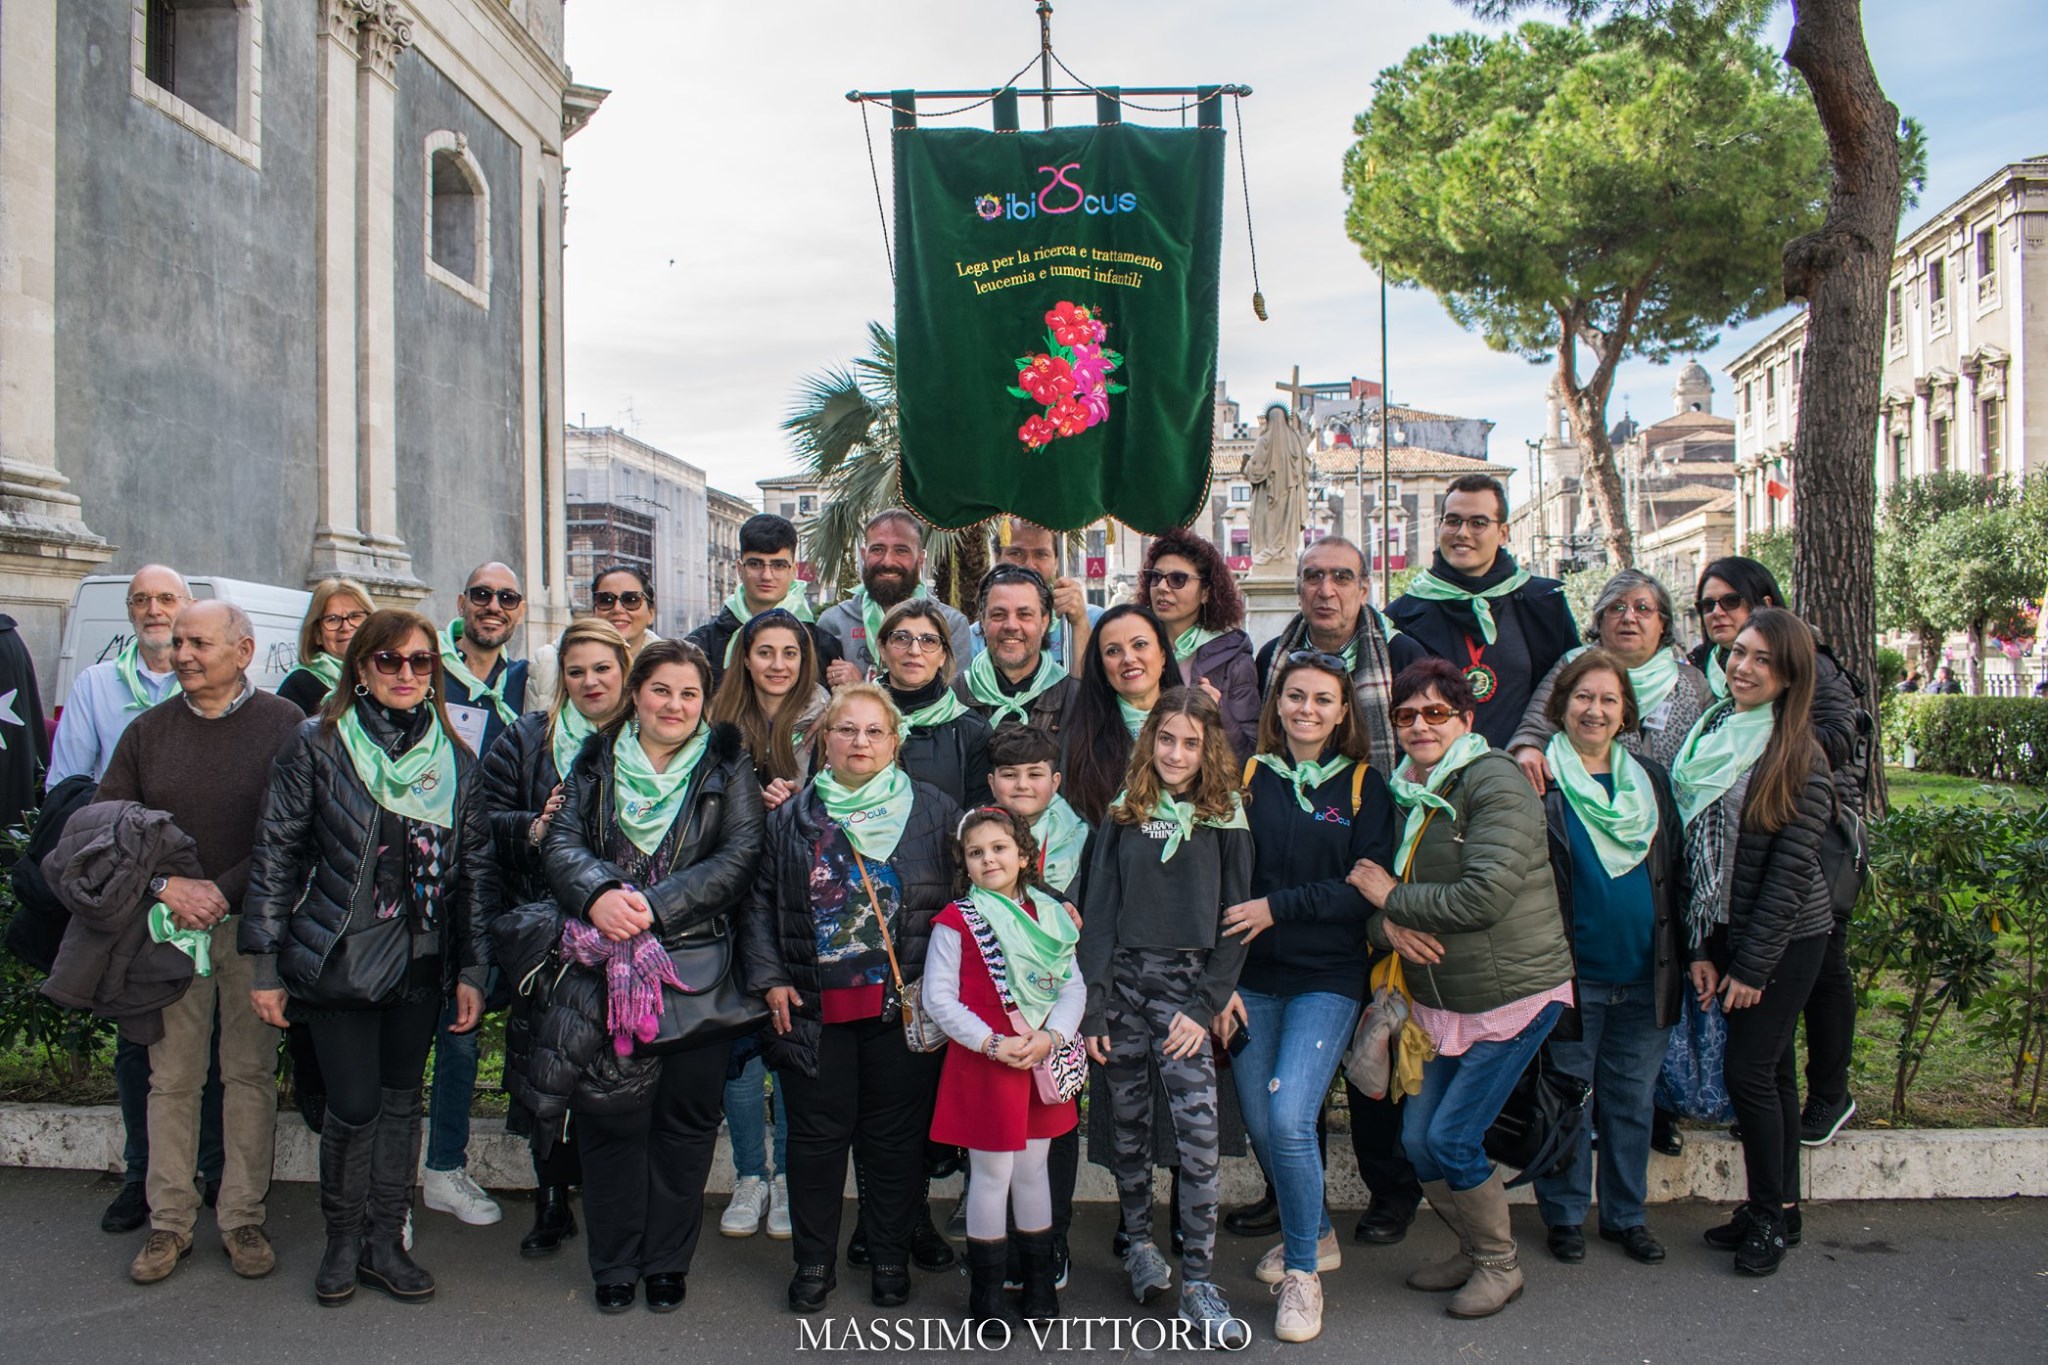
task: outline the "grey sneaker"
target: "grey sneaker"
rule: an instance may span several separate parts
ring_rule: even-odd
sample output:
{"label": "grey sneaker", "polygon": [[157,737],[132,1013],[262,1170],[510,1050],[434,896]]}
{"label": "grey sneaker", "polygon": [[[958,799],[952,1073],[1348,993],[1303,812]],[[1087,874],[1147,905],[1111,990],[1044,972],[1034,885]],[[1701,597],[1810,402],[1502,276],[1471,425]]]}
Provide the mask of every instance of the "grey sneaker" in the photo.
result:
{"label": "grey sneaker", "polygon": [[1250,1343],[1249,1325],[1233,1316],[1227,1301],[1219,1287],[1208,1281],[1185,1281],[1180,1292],[1178,1318],[1189,1324],[1201,1335],[1201,1345],[1211,1349],[1241,1350]]}
{"label": "grey sneaker", "polygon": [[1130,1281],[1131,1290],[1134,1300],[1140,1304],[1146,1303],[1171,1286],[1171,1272],[1164,1257],[1150,1240],[1133,1243],[1123,1256],[1123,1264]]}

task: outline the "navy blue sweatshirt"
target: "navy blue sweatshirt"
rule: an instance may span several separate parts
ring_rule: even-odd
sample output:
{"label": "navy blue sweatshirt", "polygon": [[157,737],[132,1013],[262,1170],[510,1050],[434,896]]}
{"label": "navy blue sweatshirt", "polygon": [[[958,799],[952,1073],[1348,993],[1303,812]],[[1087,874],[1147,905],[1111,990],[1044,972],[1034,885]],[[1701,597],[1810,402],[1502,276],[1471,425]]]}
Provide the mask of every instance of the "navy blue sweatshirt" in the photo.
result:
{"label": "navy blue sweatshirt", "polygon": [[1275,924],[1252,941],[1239,983],[1242,988],[1279,996],[1325,992],[1363,999],[1369,948],[1366,929],[1373,907],[1344,879],[1358,859],[1369,858],[1386,868],[1392,864],[1399,819],[1386,782],[1376,769],[1366,770],[1355,814],[1352,808],[1352,765],[1309,792],[1312,811],[1301,811],[1291,783],[1261,764],[1247,787],[1245,813],[1257,854],[1250,894],[1268,898]]}

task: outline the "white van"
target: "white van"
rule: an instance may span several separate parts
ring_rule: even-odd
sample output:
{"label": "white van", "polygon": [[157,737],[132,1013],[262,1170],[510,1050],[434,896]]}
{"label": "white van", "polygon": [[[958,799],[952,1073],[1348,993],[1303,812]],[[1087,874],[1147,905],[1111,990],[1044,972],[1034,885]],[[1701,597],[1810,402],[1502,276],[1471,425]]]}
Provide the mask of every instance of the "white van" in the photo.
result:
{"label": "white van", "polygon": [[[308,591],[220,577],[191,577],[186,580],[195,599],[229,600],[248,613],[255,627],[256,652],[249,671],[252,682],[273,692],[297,664],[297,639],[311,596]],[[97,575],[84,578],[78,585],[66,615],[54,693],[58,706],[68,699],[75,676],[94,663],[115,657],[129,642],[131,631],[125,601],[129,576]]]}

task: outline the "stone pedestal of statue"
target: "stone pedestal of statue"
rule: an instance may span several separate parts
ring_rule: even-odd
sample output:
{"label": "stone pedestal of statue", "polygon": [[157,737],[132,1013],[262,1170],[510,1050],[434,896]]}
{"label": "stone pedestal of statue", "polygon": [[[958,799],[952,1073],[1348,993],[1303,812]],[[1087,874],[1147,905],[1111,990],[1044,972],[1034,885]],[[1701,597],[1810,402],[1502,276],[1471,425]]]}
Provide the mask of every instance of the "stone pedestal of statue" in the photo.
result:
{"label": "stone pedestal of statue", "polygon": [[1239,584],[1246,608],[1245,628],[1257,648],[1277,636],[1299,609],[1298,592],[1291,565],[1273,561],[1263,565],[1257,565]]}

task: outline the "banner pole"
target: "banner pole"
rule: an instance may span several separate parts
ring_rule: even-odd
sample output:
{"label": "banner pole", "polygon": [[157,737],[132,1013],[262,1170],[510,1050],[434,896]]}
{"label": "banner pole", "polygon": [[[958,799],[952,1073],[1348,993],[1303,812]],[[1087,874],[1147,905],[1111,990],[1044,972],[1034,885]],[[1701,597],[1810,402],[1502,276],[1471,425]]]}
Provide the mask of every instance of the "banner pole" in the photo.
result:
{"label": "banner pole", "polygon": [[1052,43],[1050,33],[1050,23],[1052,12],[1051,0],[1037,0],[1037,12],[1039,20],[1041,39],[1040,61],[1043,96],[1043,127],[1049,131],[1053,125],[1053,103],[1051,69]]}

